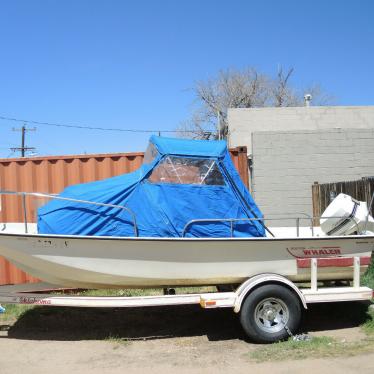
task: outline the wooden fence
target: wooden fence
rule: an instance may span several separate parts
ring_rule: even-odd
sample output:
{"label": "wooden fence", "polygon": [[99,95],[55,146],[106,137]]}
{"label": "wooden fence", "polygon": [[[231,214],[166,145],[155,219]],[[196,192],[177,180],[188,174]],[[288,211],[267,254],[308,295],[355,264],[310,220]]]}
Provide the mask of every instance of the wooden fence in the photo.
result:
{"label": "wooden fence", "polygon": [[[374,191],[374,177],[368,177],[360,180],[331,183],[320,184],[316,181],[312,187],[313,215],[315,217],[320,217],[330,203],[332,198],[340,193],[344,193],[351,196],[358,201],[365,201],[370,204]],[[374,205],[371,208],[371,214],[373,217],[374,209]]]}

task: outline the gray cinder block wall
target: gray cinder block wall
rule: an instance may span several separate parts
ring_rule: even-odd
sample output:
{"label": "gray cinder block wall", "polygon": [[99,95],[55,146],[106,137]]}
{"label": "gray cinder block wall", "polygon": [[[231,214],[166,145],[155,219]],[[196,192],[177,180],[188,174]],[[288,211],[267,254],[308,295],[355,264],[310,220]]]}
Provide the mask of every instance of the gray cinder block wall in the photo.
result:
{"label": "gray cinder block wall", "polygon": [[374,176],[374,128],[369,129],[341,129],[286,131],[276,131],[254,132],[252,136],[252,156],[253,160],[252,179],[253,195],[265,216],[284,214],[293,215],[301,213],[312,215],[312,197],[311,186],[316,180],[320,183],[334,182],[359,179],[368,176]]}
{"label": "gray cinder block wall", "polygon": [[229,141],[230,147],[247,145],[249,156],[252,160],[251,185],[254,197],[266,216],[302,213],[312,214],[312,201],[311,186],[316,180],[320,183],[352,180],[374,175],[374,106],[334,106],[312,107],[254,108],[245,109],[237,108],[228,110]]}
{"label": "gray cinder block wall", "polygon": [[326,130],[336,128],[374,128],[374,106],[332,106],[312,107],[292,107],[270,108],[234,108],[228,110],[229,140],[230,146],[234,147],[245,145],[251,150],[252,133],[259,131],[311,130]]}

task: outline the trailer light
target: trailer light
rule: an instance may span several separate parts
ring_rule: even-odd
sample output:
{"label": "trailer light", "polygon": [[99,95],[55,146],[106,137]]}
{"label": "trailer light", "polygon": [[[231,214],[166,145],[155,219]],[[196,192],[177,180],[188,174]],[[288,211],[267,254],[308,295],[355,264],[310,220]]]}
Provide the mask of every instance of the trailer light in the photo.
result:
{"label": "trailer light", "polygon": [[211,306],[216,306],[216,301],[214,300],[201,300],[200,305],[204,308],[213,307]]}

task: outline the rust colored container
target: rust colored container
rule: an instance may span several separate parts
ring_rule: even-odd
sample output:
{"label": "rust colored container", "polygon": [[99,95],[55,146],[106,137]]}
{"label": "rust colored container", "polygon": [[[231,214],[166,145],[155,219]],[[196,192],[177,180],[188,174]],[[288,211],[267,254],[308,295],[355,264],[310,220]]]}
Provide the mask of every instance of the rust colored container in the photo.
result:
{"label": "rust colored container", "polygon": [[[103,179],[134,171],[140,167],[145,153],[138,153],[126,153],[58,156],[54,156],[23,158],[0,159],[0,190],[7,190],[29,192],[58,193],[69,185]],[[0,195],[0,222],[24,222],[24,215],[21,196]],[[16,284],[39,281],[38,280],[18,269],[0,256],[0,285],[9,284]],[[230,150],[231,157],[244,183],[248,188],[248,164],[246,147],[237,147]],[[26,197],[27,222],[36,222],[36,209],[47,201],[45,200]]]}

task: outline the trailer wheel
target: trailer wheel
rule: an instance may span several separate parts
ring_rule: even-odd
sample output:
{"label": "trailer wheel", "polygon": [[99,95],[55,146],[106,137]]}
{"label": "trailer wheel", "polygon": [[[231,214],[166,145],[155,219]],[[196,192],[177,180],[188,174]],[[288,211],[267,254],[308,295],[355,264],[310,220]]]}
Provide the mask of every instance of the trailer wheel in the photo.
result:
{"label": "trailer wheel", "polygon": [[290,290],[283,286],[273,284],[269,284],[260,287],[252,291],[246,298],[241,308],[240,317],[240,321],[243,328],[248,337],[254,341],[260,343],[270,343],[285,339],[289,336],[285,326],[293,333],[298,329],[301,318],[301,311],[300,302],[297,296]]}

